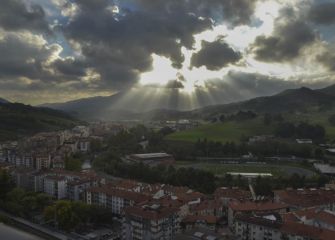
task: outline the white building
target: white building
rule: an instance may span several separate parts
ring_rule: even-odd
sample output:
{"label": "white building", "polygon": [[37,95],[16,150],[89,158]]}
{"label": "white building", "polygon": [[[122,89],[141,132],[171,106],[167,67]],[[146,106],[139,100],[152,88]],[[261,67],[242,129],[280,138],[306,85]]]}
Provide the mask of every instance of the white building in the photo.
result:
{"label": "white building", "polygon": [[57,199],[63,199],[67,197],[67,181],[65,177],[63,176],[48,176],[44,178],[44,192],[56,198]]}

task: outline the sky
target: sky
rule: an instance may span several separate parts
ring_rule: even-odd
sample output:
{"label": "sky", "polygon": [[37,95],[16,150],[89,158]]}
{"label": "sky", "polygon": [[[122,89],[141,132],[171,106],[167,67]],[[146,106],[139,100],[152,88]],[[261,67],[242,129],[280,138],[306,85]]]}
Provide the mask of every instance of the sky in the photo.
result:
{"label": "sky", "polygon": [[53,102],[61,102],[95,96],[106,96],[120,92],[125,93],[121,103],[138,100],[149,104],[161,96],[170,99],[175,107],[184,109],[243,100],[254,97],[274,94],[284,89],[305,86],[313,88],[320,88],[335,83],[335,0],[0,0],[0,97],[13,101],[34,105]]}

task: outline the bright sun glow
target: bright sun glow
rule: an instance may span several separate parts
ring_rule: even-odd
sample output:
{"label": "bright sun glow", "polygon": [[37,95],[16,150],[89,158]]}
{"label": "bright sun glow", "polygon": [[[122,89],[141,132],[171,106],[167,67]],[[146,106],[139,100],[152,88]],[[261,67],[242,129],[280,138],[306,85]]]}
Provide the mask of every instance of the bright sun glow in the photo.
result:
{"label": "bright sun glow", "polygon": [[219,71],[211,71],[207,69],[204,66],[199,68],[190,68],[190,64],[192,55],[201,49],[201,44],[203,40],[210,42],[214,41],[220,36],[224,36],[227,43],[237,50],[245,53],[248,49],[249,45],[253,42],[258,35],[269,35],[273,31],[274,19],[278,16],[281,5],[274,1],[260,2],[257,6],[255,15],[260,23],[258,26],[241,26],[230,29],[224,25],[215,26],[212,30],[208,30],[194,36],[195,38],[195,42],[194,49],[190,50],[183,48],[182,51],[185,57],[182,69],[176,69],[171,66],[171,61],[167,58],[153,54],[153,70],[142,74],[140,82],[143,85],[157,85],[163,88],[169,81],[177,79],[178,74],[182,75],[185,80],[182,83],[184,88],[179,91],[191,94],[199,86],[204,86],[206,81],[212,79],[223,79],[226,74],[231,70],[237,70],[243,68],[243,71],[248,72],[258,72],[264,74],[276,75],[277,76],[284,72],[287,78],[294,71],[286,66],[261,63],[255,60],[251,56],[245,57],[243,66],[231,66],[224,68]]}

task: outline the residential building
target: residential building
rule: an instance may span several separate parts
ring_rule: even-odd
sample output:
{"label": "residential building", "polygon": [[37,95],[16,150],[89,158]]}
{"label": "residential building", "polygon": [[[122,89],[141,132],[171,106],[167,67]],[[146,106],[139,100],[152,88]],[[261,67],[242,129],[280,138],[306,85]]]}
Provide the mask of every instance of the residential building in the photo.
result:
{"label": "residential building", "polygon": [[44,188],[43,192],[47,193],[48,195],[52,196],[57,199],[65,199],[67,196],[67,186],[66,182],[67,182],[66,178],[63,176],[48,176],[44,178]]}
{"label": "residential building", "polygon": [[122,211],[125,207],[132,206],[136,204],[148,201],[150,197],[140,193],[123,190],[117,189],[106,185],[99,187],[95,187],[87,189],[85,194],[86,204],[92,204],[104,207],[110,209],[114,214],[121,215]]}
{"label": "residential building", "polygon": [[123,238],[121,239],[128,240],[138,239],[145,240],[173,240],[176,235],[180,230],[180,219],[177,213],[178,209],[171,207],[164,207],[155,203],[154,205],[144,205],[129,207],[124,210],[123,223],[122,222]]}
{"label": "residential building", "polygon": [[233,231],[238,240],[277,240],[281,240],[282,233],[281,235],[280,229],[282,225],[282,221],[280,215],[276,213],[270,213],[266,215],[242,214],[236,215],[234,220]]}
{"label": "residential building", "polygon": [[35,169],[39,170],[44,169],[49,169],[51,166],[51,158],[50,154],[46,153],[42,153],[44,154],[37,154],[35,157]]}
{"label": "residential building", "polygon": [[241,214],[255,214],[274,213],[272,212],[281,213],[285,213],[289,211],[289,205],[282,203],[276,203],[271,201],[261,202],[255,202],[249,201],[243,202],[237,201],[233,201],[229,203],[228,208],[228,226],[233,229],[234,220],[235,216]]}
{"label": "residential building", "polygon": [[85,190],[89,188],[98,186],[99,182],[100,181],[96,178],[84,178],[82,179],[77,179],[67,182],[67,198],[73,201],[76,201],[85,200]]}
{"label": "residential building", "polygon": [[193,215],[188,215],[188,216],[182,219],[182,223],[181,224],[185,230],[189,230],[197,228],[202,228],[211,230],[215,231],[217,227],[218,221],[219,219],[213,215],[197,215],[199,216]]}

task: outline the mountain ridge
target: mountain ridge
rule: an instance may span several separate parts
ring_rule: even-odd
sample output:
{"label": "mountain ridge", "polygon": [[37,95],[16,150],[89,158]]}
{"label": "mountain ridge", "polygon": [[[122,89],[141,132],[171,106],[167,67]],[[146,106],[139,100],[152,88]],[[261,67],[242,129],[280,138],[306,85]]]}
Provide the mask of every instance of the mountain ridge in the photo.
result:
{"label": "mountain ridge", "polygon": [[78,117],[90,120],[93,118],[108,120],[122,120],[143,119],[147,120],[152,119],[156,120],[163,119],[198,118],[202,118],[217,114],[228,113],[244,110],[249,110],[257,112],[275,112],[298,111],[302,111],[307,108],[312,107],[331,107],[335,101],[335,84],[324,88],[312,90],[306,87],[302,87],[294,89],[288,89],[270,96],[262,96],[243,101],[224,104],[211,105],[198,108],[192,110],[182,111],[174,109],[164,108],[156,108],[148,111],[140,112],[122,109],[113,108],[116,101],[120,100],[124,94],[120,93],[105,97],[97,97],[81,99],[65,103],[49,104],[43,105],[56,109],[73,113]]}
{"label": "mountain ridge", "polygon": [[25,105],[20,103],[12,103],[8,102],[0,102],[0,140],[8,140],[17,139],[22,136],[26,136],[31,135],[38,132],[45,131],[54,131],[73,127],[78,124],[83,124],[84,122],[77,119],[67,113],[61,111],[43,107],[34,107],[29,105]]}

